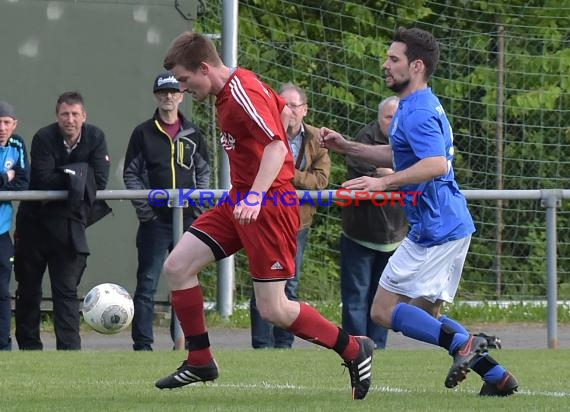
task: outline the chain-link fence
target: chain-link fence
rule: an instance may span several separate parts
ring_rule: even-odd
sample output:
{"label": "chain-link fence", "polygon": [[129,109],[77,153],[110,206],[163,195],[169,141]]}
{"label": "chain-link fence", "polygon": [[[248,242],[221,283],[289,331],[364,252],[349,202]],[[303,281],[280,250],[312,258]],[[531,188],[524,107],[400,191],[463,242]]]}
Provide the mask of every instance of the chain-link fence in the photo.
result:
{"label": "chain-link fence", "polygon": [[[359,2],[355,1],[303,1],[264,0],[239,2],[238,64],[257,72],[263,80],[275,88],[281,83],[291,81],[306,89],[309,102],[308,122],[316,126],[328,126],[353,137],[363,125],[376,118],[378,102],[392,93],[384,86],[382,66],[394,29],[399,26],[424,28],[434,33],[441,44],[441,62],[430,85],[440,98],[453,126],[456,149],[455,169],[461,189],[536,189],[567,188],[570,171],[570,6],[548,7],[548,3],[532,6],[525,1],[510,1],[509,5],[467,2],[467,6],[452,2],[419,1],[405,2],[408,6],[392,1]],[[470,206],[477,227],[458,297],[465,299],[543,299],[546,293],[545,244],[545,212],[539,201],[471,201]],[[311,232],[303,269],[300,293],[305,300],[330,300],[339,298],[338,242],[341,230],[339,207],[320,208]],[[558,213],[558,263],[559,297],[570,298],[570,205],[566,201]],[[196,29],[205,33],[220,34],[223,4],[205,3]],[[209,129],[214,157],[217,139],[211,104],[195,105],[194,119]],[[251,289],[244,256],[236,258],[237,300],[247,300]],[[344,181],[346,166],[342,157],[332,154],[333,170],[329,187],[336,188]],[[214,282],[205,277],[207,293],[215,297]]]}

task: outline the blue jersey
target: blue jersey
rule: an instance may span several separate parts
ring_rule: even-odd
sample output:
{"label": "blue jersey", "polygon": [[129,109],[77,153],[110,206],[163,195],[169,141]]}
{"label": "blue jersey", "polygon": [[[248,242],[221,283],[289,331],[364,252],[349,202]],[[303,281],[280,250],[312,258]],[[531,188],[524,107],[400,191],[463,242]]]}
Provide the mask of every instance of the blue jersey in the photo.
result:
{"label": "blue jersey", "polygon": [[[23,140],[20,136],[12,135],[5,146],[0,147],[0,190],[5,191],[27,190],[29,183],[29,167],[26,148]],[[13,214],[13,208],[10,201],[0,201],[0,234],[8,232],[11,226]],[[7,170],[14,170],[15,174],[14,178],[8,183]]]}
{"label": "blue jersey", "polygon": [[[423,246],[428,247],[463,238],[473,233],[475,228],[465,200],[456,182],[452,165],[453,159],[453,137],[451,127],[441,104],[429,87],[415,92],[400,101],[399,106],[390,126],[390,141],[393,152],[394,171],[405,170],[424,158],[442,156],[447,159],[447,173],[419,184],[411,184],[400,187],[401,191],[407,193],[405,204],[406,215],[411,227],[408,237],[412,241]],[[421,192],[416,198],[412,192]]]}

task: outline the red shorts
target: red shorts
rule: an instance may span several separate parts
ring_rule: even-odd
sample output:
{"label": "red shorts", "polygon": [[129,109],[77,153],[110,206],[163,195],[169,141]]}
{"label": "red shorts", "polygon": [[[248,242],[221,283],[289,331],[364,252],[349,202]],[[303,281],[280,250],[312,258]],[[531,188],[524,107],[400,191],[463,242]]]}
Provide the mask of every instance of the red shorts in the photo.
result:
{"label": "red shorts", "polygon": [[293,278],[295,273],[295,262],[297,233],[300,225],[298,200],[295,189],[292,185],[285,185],[269,191],[256,221],[242,226],[233,216],[234,206],[239,195],[242,199],[246,193],[232,189],[226,199],[200,216],[194,222],[189,230],[211,248],[217,260],[232,255],[243,248],[247,254],[252,279],[261,281],[282,280]]}

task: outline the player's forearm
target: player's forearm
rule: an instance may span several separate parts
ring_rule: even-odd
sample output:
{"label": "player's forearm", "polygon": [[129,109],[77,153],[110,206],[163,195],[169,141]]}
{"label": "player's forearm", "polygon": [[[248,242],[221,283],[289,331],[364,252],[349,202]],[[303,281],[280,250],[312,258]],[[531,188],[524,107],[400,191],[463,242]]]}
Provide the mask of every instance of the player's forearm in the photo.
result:
{"label": "player's forearm", "polygon": [[388,185],[388,189],[395,189],[402,186],[412,184],[416,184],[424,182],[443,175],[447,172],[447,162],[445,157],[429,157],[421,160],[412,166],[404,170],[388,175],[383,178]]}
{"label": "player's forearm", "polygon": [[392,167],[392,151],[390,145],[369,145],[351,141],[348,146],[348,149],[346,155],[371,163],[378,167]]}
{"label": "player's forearm", "polygon": [[267,192],[271,185],[278,175],[282,167],[288,150],[283,141],[279,140],[275,140],[265,147],[261,160],[259,169],[250,191],[253,192],[260,193]]}

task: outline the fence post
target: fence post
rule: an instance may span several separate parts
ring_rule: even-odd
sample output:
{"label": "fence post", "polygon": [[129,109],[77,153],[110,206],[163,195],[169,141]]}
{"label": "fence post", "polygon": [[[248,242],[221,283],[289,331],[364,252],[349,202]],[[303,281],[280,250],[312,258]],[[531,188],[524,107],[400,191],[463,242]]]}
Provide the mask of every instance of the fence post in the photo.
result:
{"label": "fence post", "polygon": [[[237,67],[238,19],[238,0],[224,0],[223,5],[222,28],[222,57],[225,64],[230,67]],[[235,272],[234,255],[218,261],[218,282],[217,309],[220,315],[223,319],[227,319],[233,314],[234,304]],[[231,185],[229,175],[229,161],[223,150],[222,153],[222,159],[220,160],[219,181],[219,188],[224,189],[229,189]]]}
{"label": "fence post", "polygon": [[547,344],[550,349],[558,349],[557,322],[557,225],[557,208],[561,206],[562,190],[552,189],[550,190],[541,190],[541,205],[546,208],[546,258],[547,280]]}
{"label": "fence post", "polygon": [[[172,209],[173,220],[172,222],[173,244],[175,246],[182,236],[184,231],[183,224],[183,212],[184,208],[189,206],[187,200],[183,202],[180,201],[180,191],[172,189],[170,193],[168,206]],[[176,350],[185,350],[185,337],[176,314],[173,307],[171,305],[172,331],[172,335],[174,342],[174,346]]]}

